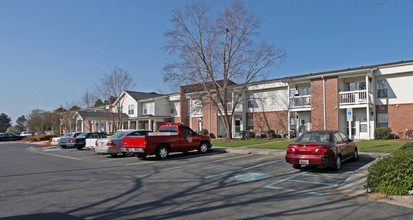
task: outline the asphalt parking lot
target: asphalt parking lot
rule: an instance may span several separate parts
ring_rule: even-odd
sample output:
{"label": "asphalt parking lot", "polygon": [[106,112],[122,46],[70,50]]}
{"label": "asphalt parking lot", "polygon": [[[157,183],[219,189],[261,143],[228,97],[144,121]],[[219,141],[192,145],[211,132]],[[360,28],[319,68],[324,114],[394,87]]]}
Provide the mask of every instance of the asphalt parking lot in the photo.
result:
{"label": "asphalt parking lot", "polygon": [[388,204],[372,201],[365,198],[351,197],[338,193],[335,189],[353,173],[373,158],[363,157],[357,162],[346,162],[340,172],[309,167],[297,171],[284,161],[283,156],[269,156],[227,153],[215,150],[206,154],[199,154],[195,152],[172,154],[168,160],[156,160],[154,156],[143,160],[133,157],[97,155],[94,151],[79,151],[75,149],[45,148],[32,149],[28,144],[1,144],[0,161],[2,169],[0,175],[1,185],[0,217],[7,217],[11,219],[30,219],[38,217],[44,219],[92,219],[96,218],[113,219],[149,218],[154,219],[178,218],[183,219],[227,219],[272,218],[289,219],[308,218],[353,219],[357,218],[370,219],[392,218],[411,219],[413,210]]}

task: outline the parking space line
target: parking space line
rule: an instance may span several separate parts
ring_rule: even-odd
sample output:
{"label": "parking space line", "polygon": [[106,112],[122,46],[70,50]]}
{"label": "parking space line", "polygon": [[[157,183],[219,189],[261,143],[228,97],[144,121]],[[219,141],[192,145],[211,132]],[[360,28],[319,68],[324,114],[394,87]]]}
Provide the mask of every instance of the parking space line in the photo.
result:
{"label": "parking space line", "polygon": [[316,195],[324,195],[324,193],[322,193],[307,191],[297,190],[285,188],[272,186],[266,186],[266,188],[278,189],[280,190],[289,191],[301,193]]}
{"label": "parking space line", "polygon": [[331,175],[327,176],[321,175],[309,174],[307,173],[302,175],[309,176],[317,177],[322,176],[328,178],[345,179],[349,178],[348,177],[336,176],[329,176]]}
{"label": "parking space line", "polygon": [[322,185],[333,186],[338,186],[338,184],[325,183],[321,182],[304,181],[302,180],[292,180],[294,179],[288,181],[298,182],[307,183]]}
{"label": "parking space line", "polygon": [[248,167],[244,168],[231,171],[226,172],[213,175],[205,177],[205,179],[207,179],[223,175],[237,172],[251,169],[263,166],[269,164],[270,164],[274,163],[279,162],[284,160],[273,160],[275,161],[271,161],[263,163]]}
{"label": "parking space line", "polygon": [[69,159],[76,160],[80,160],[82,159],[78,158],[67,156],[55,154],[42,152],[37,150],[31,149],[29,149],[33,152],[37,152],[35,153],[43,154],[51,156],[55,156],[57,157]]}

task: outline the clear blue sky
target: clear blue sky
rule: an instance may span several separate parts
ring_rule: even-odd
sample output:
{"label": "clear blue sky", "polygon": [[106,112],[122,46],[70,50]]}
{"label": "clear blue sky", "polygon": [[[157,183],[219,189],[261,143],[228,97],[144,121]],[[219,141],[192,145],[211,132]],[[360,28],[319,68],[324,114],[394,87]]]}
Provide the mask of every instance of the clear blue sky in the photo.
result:
{"label": "clear blue sky", "polygon": [[[54,110],[61,105],[78,101],[88,88],[92,92],[96,78],[112,69],[115,64],[126,69],[136,78],[136,91],[151,92],[169,92],[168,87],[162,80],[161,72],[168,59],[168,54],[161,49],[165,44],[164,32],[170,28],[171,9],[185,6],[189,1],[183,0],[0,0],[0,99],[0,112],[11,116],[13,124],[19,115],[27,115],[34,109]],[[281,66],[272,68],[270,79],[294,75],[311,73],[413,59],[413,1],[390,0],[380,5],[384,0],[284,0],[245,0],[245,4],[249,10],[257,15],[262,22],[261,29],[262,38],[288,51],[288,58]],[[215,11],[221,11],[229,0],[204,1]]]}

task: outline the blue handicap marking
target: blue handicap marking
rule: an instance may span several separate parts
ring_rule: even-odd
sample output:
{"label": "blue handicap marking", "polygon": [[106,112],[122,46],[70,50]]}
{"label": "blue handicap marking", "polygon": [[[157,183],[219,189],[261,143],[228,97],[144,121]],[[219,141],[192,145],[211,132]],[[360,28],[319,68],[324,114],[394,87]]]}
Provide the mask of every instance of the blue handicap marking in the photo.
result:
{"label": "blue handicap marking", "polygon": [[262,173],[254,173],[248,172],[250,173],[247,173],[231,177],[228,178],[228,179],[240,181],[245,182],[251,182],[263,179],[270,177],[271,177],[271,175]]}

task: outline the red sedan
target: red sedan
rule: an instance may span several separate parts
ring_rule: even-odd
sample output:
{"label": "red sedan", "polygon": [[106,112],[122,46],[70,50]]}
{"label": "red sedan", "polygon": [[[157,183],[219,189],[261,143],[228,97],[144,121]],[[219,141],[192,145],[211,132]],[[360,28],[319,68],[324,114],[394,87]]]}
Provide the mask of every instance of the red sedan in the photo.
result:
{"label": "red sedan", "polygon": [[330,167],[336,170],[340,170],[342,161],[351,159],[355,162],[358,158],[358,152],[356,143],[350,139],[343,133],[339,131],[334,131],[330,130],[326,131],[312,131],[304,133],[298,137],[296,141],[288,146],[285,160],[295,168],[300,169],[302,165],[316,165],[320,167]]}

